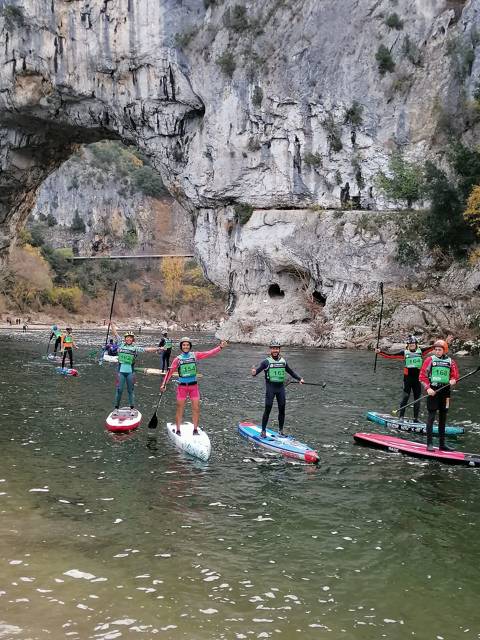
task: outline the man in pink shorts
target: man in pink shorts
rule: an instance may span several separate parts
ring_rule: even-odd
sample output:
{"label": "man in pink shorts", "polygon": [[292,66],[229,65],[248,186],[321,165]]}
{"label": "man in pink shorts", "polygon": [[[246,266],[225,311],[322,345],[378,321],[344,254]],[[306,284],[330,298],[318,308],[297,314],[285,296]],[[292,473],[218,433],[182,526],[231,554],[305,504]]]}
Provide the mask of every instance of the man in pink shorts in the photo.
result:
{"label": "man in pink shorts", "polygon": [[221,341],[220,345],[208,351],[202,352],[191,352],[192,346],[191,338],[185,337],[180,340],[181,354],[174,359],[170,368],[160,389],[162,393],[165,391],[167,383],[177,369],[179,377],[176,395],[177,404],[176,409],[176,434],[180,436],[180,428],[183,418],[185,405],[187,398],[190,398],[192,406],[192,419],[194,427],[193,434],[198,435],[198,429],[200,413],[200,397],[197,379],[197,361],[217,355],[228,344],[224,341]]}

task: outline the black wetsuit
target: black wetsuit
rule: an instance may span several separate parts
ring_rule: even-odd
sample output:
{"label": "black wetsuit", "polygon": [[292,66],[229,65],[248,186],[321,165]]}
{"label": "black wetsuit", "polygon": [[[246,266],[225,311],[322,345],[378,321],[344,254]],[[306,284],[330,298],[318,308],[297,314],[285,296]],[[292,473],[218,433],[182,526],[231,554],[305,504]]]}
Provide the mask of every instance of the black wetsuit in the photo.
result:
{"label": "black wetsuit", "polygon": [[[270,382],[267,377],[267,372],[269,365],[268,359],[264,359],[256,370],[256,376],[262,371],[265,371],[266,390],[265,399],[265,407],[262,419],[262,431],[266,429],[275,397],[277,400],[279,415],[278,413],[279,431],[282,432],[284,427],[286,402],[285,386],[283,382]],[[285,371],[296,380],[302,379],[286,363],[285,367]]]}
{"label": "black wetsuit", "polygon": [[[414,400],[417,400],[421,397],[422,389],[419,379],[420,368],[408,367],[404,367],[403,386],[403,391],[400,403],[399,414],[400,419],[405,417],[405,406],[408,403],[411,392],[413,391]],[[398,352],[390,353],[380,351],[378,355],[384,358],[389,359],[405,360],[405,349]],[[420,402],[416,402],[413,406],[413,416],[415,421],[419,420]],[[422,358],[432,351],[433,347],[429,346],[421,349],[421,356]]]}
{"label": "black wetsuit", "polygon": [[[162,363],[161,365],[162,371],[166,371],[169,369],[170,365],[170,360],[172,349],[171,347],[162,351]],[[159,344],[159,347],[163,347],[166,343],[166,339],[162,338]]]}

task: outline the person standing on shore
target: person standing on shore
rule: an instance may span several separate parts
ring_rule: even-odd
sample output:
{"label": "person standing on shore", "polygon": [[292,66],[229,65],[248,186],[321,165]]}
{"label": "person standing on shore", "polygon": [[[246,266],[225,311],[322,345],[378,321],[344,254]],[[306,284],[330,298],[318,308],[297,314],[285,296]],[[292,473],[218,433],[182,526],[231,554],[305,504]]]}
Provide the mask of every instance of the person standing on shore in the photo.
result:
{"label": "person standing on shore", "polygon": [[61,342],[61,348],[63,352],[62,363],[62,369],[65,365],[66,356],[68,355],[70,364],[70,368],[73,368],[73,348],[79,349],[75,342],[72,333],[72,329],[67,326],[65,335],[62,335]]}
{"label": "person standing on shore", "polygon": [[199,434],[198,430],[200,415],[200,397],[197,379],[197,362],[204,359],[218,355],[228,342],[222,340],[218,346],[208,351],[202,352],[192,352],[192,342],[190,338],[185,337],[180,340],[181,355],[175,357],[162,385],[159,390],[163,393],[174,372],[178,369],[178,383],[176,393],[176,434],[181,436],[181,429],[186,401],[189,396],[192,406],[192,420],[194,427],[193,432],[194,436]]}
{"label": "person standing on shore", "polygon": [[135,344],[135,335],[133,331],[127,331],[122,342],[115,327],[112,324],[112,330],[115,341],[119,344],[118,349],[118,366],[116,382],[116,390],[114,403],[114,407],[117,411],[120,407],[121,398],[126,383],[130,409],[133,410],[135,406],[135,396],[134,392],[135,380],[135,361],[137,354],[147,352],[158,352],[158,347],[140,347]]}
{"label": "person standing on shore", "polygon": [[161,340],[160,341],[159,346],[162,350],[162,358],[161,367],[162,373],[168,371],[173,343],[167,332],[164,332]]}
{"label": "person standing on shore", "polygon": [[279,435],[284,436],[284,429],[286,402],[285,384],[285,379],[287,373],[301,384],[305,381],[291,369],[286,361],[280,354],[281,347],[278,341],[274,340],[270,344],[270,356],[263,360],[257,368],[252,367],[251,372],[253,378],[264,370],[266,385],[265,406],[262,421],[262,426],[261,437],[266,438],[266,430],[271,410],[273,406],[274,399],[277,399],[278,409]]}
{"label": "person standing on shore", "polygon": [[422,366],[419,377],[428,395],[427,404],[428,415],[427,420],[427,451],[433,451],[433,424],[438,410],[439,449],[446,451],[452,450],[445,443],[445,434],[446,418],[450,403],[451,387],[455,385],[459,378],[459,372],[455,361],[448,356],[448,343],[443,340],[437,340],[433,346],[433,355],[426,358]]}

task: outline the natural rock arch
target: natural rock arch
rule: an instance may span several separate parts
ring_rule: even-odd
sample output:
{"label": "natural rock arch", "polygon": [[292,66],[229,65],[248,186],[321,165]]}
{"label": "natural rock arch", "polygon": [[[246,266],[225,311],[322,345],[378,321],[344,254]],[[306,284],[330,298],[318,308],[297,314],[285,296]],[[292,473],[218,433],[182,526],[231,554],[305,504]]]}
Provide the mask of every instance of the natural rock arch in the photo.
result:
{"label": "natural rock arch", "polygon": [[0,80],[0,257],[5,255],[12,239],[23,224],[33,204],[36,190],[43,180],[68,157],[79,143],[88,143],[107,138],[116,138],[139,147],[149,157],[174,195],[182,200],[182,188],[176,180],[175,167],[181,166],[192,135],[204,113],[204,103],[193,91],[185,74],[181,69],[174,49],[165,46],[163,30],[151,26],[164,23],[169,3],[151,3],[147,24],[139,18],[139,0],[114,0],[110,4],[97,2],[84,14],[80,6],[65,0],[38,0],[30,14],[19,13],[21,20],[14,22],[0,18],[0,45],[2,52]]}

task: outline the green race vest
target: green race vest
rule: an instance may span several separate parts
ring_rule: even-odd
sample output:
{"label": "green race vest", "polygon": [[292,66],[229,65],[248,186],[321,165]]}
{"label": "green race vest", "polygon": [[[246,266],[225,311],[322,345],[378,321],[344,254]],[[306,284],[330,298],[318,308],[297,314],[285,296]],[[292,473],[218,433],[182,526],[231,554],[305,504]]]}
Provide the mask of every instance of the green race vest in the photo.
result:
{"label": "green race vest", "polygon": [[165,340],[164,345],[163,345],[165,349],[171,349],[173,345],[172,340],[168,338],[165,338]]}
{"label": "green race vest", "polygon": [[413,352],[407,349],[404,351],[405,361],[405,367],[410,369],[411,368],[421,369],[423,361],[422,360],[422,352],[420,348],[418,348]]}
{"label": "green race vest", "polygon": [[62,336],[62,331],[58,329],[53,332],[55,336],[55,338],[58,338]]}
{"label": "green race vest", "polygon": [[136,349],[134,346],[130,346],[122,343],[118,351],[118,362],[121,364],[125,364],[133,366],[135,359],[136,353]]}
{"label": "green race vest", "polygon": [[450,380],[451,370],[451,365],[452,361],[450,357],[444,358],[439,358],[434,355],[431,358],[432,361],[430,377],[430,381],[432,385],[444,385],[448,384]]}
{"label": "green race vest", "polygon": [[180,363],[178,368],[179,378],[196,378],[197,374],[197,369],[196,358],[194,354],[190,352],[191,353],[179,355]]}
{"label": "green race vest", "polygon": [[276,360],[269,356],[267,359],[269,366],[267,370],[267,378],[269,382],[282,383],[285,381],[286,373],[286,362],[284,358],[280,358]]}
{"label": "green race vest", "polygon": [[68,335],[66,335],[63,340],[64,344],[69,345],[71,345],[73,342],[73,337]]}

